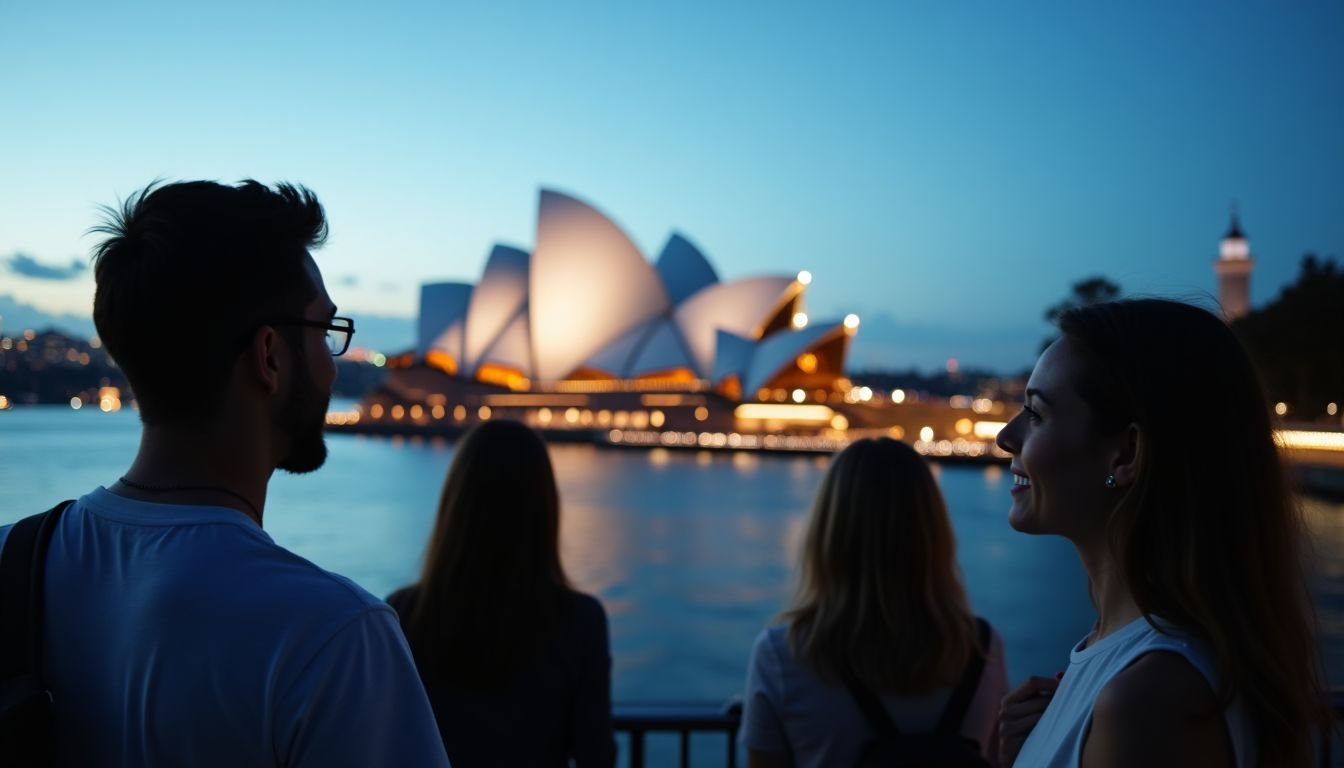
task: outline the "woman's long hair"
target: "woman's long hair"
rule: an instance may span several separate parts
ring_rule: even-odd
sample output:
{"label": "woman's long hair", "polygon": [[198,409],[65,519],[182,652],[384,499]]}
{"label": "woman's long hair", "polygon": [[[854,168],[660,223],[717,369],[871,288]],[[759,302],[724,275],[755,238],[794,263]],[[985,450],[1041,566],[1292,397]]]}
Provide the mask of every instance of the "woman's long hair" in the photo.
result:
{"label": "woman's long hair", "polygon": [[534,432],[522,423],[502,420],[483,423],[461,439],[445,482],[434,529],[429,540],[416,598],[404,628],[424,678],[467,688],[489,688],[505,686],[521,660],[539,651],[553,629],[569,588],[559,557],[559,498],[546,446]]}
{"label": "woman's long hair", "polygon": [[909,695],[925,694],[956,683],[977,646],[977,634],[955,560],[956,544],[940,490],[926,462],[906,444],[887,438],[856,440],[834,459],[823,481],[813,508],[802,551],[800,581],[794,607],[785,613],[793,654],[823,678],[836,683],[852,676],[870,686]]}
{"label": "woman's long hair", "polygon": [[1059,323],[1063,334],[1083,347],[1087,363],[1078,388],[1102,433],[1113,434],[1135,423],[1139,433],[1138,472],[1108,523],[1108,543],[1139,608],[1150,621],[1156,615],[1195,636],[1211,650],[1220,678],[1219,698],[1224,706],[1240,696],[1257,724],[1262,763],[1309,764],[1311,727],[1323,723],[1319,656],[1313,635],[1314,619],[1302,569],[1303,524],[1272,434],[1268,405],[1251,361],[1229,327],[1207,311],[1177,302],[1142,298],[1066,311]]}

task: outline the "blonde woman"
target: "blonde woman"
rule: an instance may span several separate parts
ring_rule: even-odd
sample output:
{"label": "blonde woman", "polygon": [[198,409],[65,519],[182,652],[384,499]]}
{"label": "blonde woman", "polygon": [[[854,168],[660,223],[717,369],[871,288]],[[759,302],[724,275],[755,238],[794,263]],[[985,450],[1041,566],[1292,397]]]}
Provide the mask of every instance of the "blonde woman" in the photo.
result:
{"label": "blonde woman", "polygon": [[922,765],[983,765],[997,742],[996,726],[1000,700],[1007,689],[1002,639],[970,611],[955,557],[955,540],[941,493],[925,461],[905,443],[882,438],[855,441],[834,459],[818,493],[803,546],[800,583],[793,607],[758,636],[751,655],[744,707],[743,739],[752,768],[846,766],[898,752]]}

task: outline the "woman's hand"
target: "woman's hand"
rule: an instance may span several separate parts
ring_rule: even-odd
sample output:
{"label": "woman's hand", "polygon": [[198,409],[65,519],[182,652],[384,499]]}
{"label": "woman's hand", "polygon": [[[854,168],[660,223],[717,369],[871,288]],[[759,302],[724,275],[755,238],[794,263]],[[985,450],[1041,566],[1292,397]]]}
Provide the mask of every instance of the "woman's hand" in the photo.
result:
{"label": "woman's hand", "polygon": [[999,719],[999,745],[998,749],[999,765],[1005,768],[1013,765],[1024,742],[1043,714],[1059,684],[1058,678],[1032,676],[1003,698]]}

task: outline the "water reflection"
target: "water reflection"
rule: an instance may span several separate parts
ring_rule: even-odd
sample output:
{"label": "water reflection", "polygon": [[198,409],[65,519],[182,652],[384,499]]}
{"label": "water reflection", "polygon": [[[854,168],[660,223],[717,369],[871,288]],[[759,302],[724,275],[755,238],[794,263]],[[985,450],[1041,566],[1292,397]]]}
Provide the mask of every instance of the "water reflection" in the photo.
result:
{"label": "water reflection", "polygon": [[[555,445],[551,450],[562,497],[561,557],[577,587],[600,595],[611,618],[617,699],[719,699],[741,691],[747,654],[756,632],[787,606],[796,582],[797,557],[811,503],[829,458],[678,451],[599,450],[583,445]],[[331,436],[328,466],[307,476],[275,475],[266,505],[266,528],[277,542],[381,595],[416,578],[453,446],[442,441]],[[944,465],[935,469],[952,515],[963,573],[974,608],[995,623],[1006,640],[1012,679],[1031,673],[1051,674],[1066,664],[1068,647],[1091,625],[1092,615],[1076,553],[1062,538],[1017,535],[1007,524],[1009,479],[1002,469]],[[140,435],[135,414],[36,408],[7,411],[0,418],[0,525],[116,479],[133,455]],[[1344,504],[1307,500],[1303,506],[1315,549],[1312,577],[1329,674],[1336,685],[1344,684]]]}

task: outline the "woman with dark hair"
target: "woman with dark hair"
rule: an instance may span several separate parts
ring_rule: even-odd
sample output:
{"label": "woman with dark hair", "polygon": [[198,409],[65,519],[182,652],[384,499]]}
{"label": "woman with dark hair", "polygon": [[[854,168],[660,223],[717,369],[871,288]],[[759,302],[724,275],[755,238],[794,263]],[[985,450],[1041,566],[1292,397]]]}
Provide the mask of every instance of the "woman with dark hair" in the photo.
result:
{"label": "woman with dark hair", "polygon": [[483,423],[462,438],[446,480],[419,583],[394,592],[387,600],[397,611],[434,710],[450,761],[459,768],[483,765],[524,766],[613,766],[615,757],[610,708],[610,659],[606,616],[599,602],[570,588],[559,558],[559,498],[546,445],[524,424],[502,420]]}
{"label": "woman with dark hair", "polygon": [[817,494],[802,549],[800,582],[793,607],[757,637],[750,662],[744,706],[743,737],[751,766],[852,766],[877,743],[901,740],[886,738],[887,724],[930,745],[932,733],[962,759],[942,762],[930,751],[910,754],[918,765],[981,763],[993,750],[999,703],[1007,685],[1002,640],[970,611],[956,561],[956,545],[942,495],[926,462],[908,445],[888,438],[856,440],[834,459]]}
{"label": "woman with dark hair", "polygon": [[1251,363],[1230,329],[1211,313],[1182,303],[1151,299],[1121,301],[1072,310],[1060,318],[1062,337],[1044,352],[1029,379],[1023,410],[999,433],[998,444],[1013,455],[1014,488],[1009,523],[1020,532],[1062,535],[1073,542],[1087,571],[1098,617],[1094,630],[1075,647],[1063,679],[1031,678],[1006,698],[1001,717],[1001,763],[1031,766],[1307,765],[1313,727],[1322,723],[1319,662],[1299,551],[1304,530],[1274,443],[1267,405]]}

